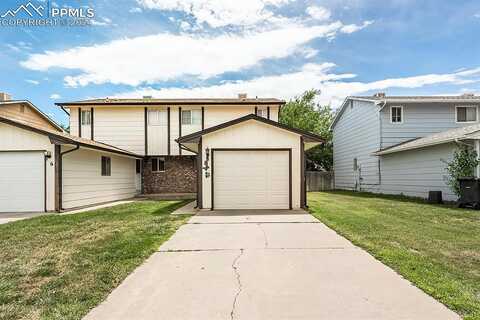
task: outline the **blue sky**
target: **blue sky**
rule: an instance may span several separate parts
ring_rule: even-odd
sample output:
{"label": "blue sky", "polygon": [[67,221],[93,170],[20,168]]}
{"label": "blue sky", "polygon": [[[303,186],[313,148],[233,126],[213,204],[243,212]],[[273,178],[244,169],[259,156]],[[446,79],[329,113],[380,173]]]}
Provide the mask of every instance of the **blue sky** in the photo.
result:
{"label": "blue sky", "polygon": [[[157,97],[232,97],[245,91],[250,96],[274,97],[288,99],[311,87],[321,90],[320,103],[331,103],[334,108],[348,95],[367,94],[383,91],[390,95],[416,94],[421,95],[475,93],[480,92],[480,42],[478,36],[480,29],[480,1],[403,0],[383,1],[367,0],[319,1],[263,0],[224,1],[198,0],[120,0],[116,1],[46,0],[32,0],[31,4],[61,8],[94,8],[95,14],[90,26],[76,27],[38,27],[0,26],[0,91],[8,92],[16,99],[28,99],[59,122],[66,122],[66,115],[54,106],[55,102],[101,97],[141,97],[148,94]],[[29,1],[0,1],[0,15]]]}

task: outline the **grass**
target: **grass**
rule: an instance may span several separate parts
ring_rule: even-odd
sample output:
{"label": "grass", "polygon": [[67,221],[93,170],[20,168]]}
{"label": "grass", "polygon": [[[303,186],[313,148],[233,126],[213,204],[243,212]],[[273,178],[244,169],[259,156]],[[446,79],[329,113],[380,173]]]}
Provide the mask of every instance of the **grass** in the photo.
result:
{"label": "grass", "polygon": [[348,192],[323,192],[321,193],[309,193],[308,199],[311,213],[323,222],[359,246],[365,249],[378,259],[395,270],[418,287],[467,319],[480,319],[480,211],[458,209],[451,206],[430,205],[418,200],[397,197]]}
{"label": "grass", "polygon": [[91,309],[106,298],[111,291],[175,232],[177,228],[187,220],[188,216],[176,216],[168,214],[183,205],[182,201],[142,201],[88,212],[70,215],[51,215],[0,225],[0,319],[80,319]]}

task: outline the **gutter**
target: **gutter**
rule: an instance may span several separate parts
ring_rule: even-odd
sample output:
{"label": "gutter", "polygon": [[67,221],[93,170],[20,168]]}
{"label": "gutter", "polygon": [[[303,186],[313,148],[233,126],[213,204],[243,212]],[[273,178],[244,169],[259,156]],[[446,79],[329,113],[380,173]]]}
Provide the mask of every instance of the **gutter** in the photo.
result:
{"label": "gutter", "polygon": [[[58,186],[58,202],[59,200],[58,208],[60,212],[64,209],[62,205],[63,201],[62,197],[63,191],[63,156],[67,154],[71,153],[80,149],[80,145],[78,143],[75,148],[62,152],[60,152],[58,159],[58,173],[57,177],[58,181],[57,180]],[[61,149],[61,145],[57,145],[60,147],[60,151]]]}

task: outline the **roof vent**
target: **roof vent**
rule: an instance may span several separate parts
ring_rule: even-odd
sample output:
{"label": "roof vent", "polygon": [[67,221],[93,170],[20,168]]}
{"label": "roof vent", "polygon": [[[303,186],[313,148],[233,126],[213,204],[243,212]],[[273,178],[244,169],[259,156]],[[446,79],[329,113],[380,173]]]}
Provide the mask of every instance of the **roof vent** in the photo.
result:
{"label": "roof vent", "polygon": [[460,96],[465,97],[475,97],[475,94],[473,93],[464,93]]}
{"label": "roof vent", "polygon": [[247,94],[245,93],[239,93],[238,96],[238,98],[243,100],[247,99]]}
{"label": "roof vent", "polygon": [[143,96],[143,99],[152,99],[152,96],[148,95],[150,96]]}
{"label": "roof vent", "polygon": [[377,92],[379,93],[375,93],[373,96],[373,97],[378,98],[385,98],[386,96],[385,92]]}
{"label": "roof vent", "polygon": [[0,92],[0,101],[7,101],[11,100],[11,95],[8,94],[3,92]]}

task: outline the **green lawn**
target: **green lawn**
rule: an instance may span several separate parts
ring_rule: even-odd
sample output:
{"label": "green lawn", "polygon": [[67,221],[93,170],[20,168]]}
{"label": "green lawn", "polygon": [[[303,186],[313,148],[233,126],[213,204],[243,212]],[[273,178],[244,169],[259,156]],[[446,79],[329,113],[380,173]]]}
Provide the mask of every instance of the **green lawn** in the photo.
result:
{"label": "green lawn", "polygon": [[394,269],[417,286],[467,319],[480,319],[480,211],[459,209],[449,206],[430,205],[419,201],[398,197],[346,192],[309,193],[308,198],[311,213],[323,222]]}
{"label": "green lawn", "polygon": [[189,216],[176,216],[168,214],[185,203],[178,201],[142,201],[88,212],[70,215],[51,215],[0,225],[0,319],[80,319],[92,308],[105,299],[108,294],[130,273],[148,257],[186,221]]}

